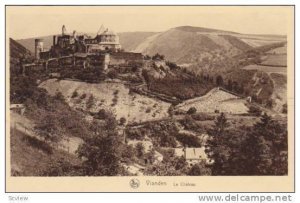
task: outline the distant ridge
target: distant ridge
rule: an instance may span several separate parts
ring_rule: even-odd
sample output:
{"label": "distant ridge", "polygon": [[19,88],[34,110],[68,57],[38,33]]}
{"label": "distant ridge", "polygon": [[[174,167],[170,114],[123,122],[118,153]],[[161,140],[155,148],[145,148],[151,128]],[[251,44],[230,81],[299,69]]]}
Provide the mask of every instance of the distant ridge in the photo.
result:
{"label": "distant ridge", "polygon": [[[118,33],[122,47],[126,51],[138,52],[152,56],[157,53],[165,55],[166,59],[177,63],[186,67],[193,65],[199,65],[205,60],[213,61],[216,59],[222,59],[241,54],[250,49],[281,42],[286,41],[286,37],[281,35],[242,34],[237,32],[227,31],[218,29],[189,26],[179,26],[163,32],[128,32]],[[22,39],[17,41],[33,53],[34,51],[34,38],[30,38],[28,39]],[[44,48],[50,48],[52,44],[52,35],[47,36],[42,36],[38,38],[44,39]],[[95,36],[95,34],[87,33],[91,36]]]}
{"label": "distant ridge", "polygon": [[207,28],[202,27],[186,26],[181,26],[173,28],[179,30],[180,30],[188,32],[210,32],[221,33],[225,33],[238,34],[240,33],[230,31],[226,31],[217,29]]}

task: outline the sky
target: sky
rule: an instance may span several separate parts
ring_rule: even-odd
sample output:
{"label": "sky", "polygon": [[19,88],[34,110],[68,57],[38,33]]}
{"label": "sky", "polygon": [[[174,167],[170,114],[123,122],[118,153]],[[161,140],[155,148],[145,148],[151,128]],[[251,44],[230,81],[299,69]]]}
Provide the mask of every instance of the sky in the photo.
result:
{"label": "sky", "polygon": [[142,31],[161,32],[175,27],[188,25],[193,26],[219,29],[247,34],[278,34],[283,35],[287,34],[287,25],[292,22],[293,12],[293,7],[260,6],[262,7],[248,6],[239,7],[228,6],[224,7],[216,6],[211,7],[205,6],[125,6],[70,6],[66,7],[48,6],[6,6],[6,15],[7,35],[14,39],[20,39],[50,35],[61,33],[61,28],[64,24],[69,32],[75,30],[79,32],[96,33],[102,24],[107,27],[116,32],[125,32]]}

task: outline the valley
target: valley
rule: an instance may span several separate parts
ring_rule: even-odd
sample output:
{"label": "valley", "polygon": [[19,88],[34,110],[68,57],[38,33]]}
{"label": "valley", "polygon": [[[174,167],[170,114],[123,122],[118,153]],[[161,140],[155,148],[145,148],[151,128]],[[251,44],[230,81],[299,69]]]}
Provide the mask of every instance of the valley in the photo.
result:
{"label": "valley", "polygon": [[[276,156],[282,156],[287,149],[285,144],[287,117],[286,79],[287,69],[286,37],[277,35],[251,35],[199,27],[183,26],[170,29],[164,32],[132,32],[119,34],[121,46],[117,40],[111,44],[112,48],[105,47],[109,41],[102,42],[102,36],[108,36],[112,39],[117,39],[116,34],[107,30],[93,38],[79,38],[75,35],[69,37],[78,40],[78,46],[60,47],[62,43],[55,44],[56,36],[50,50],[41,53],[50,55],[44,58],[35,58],[31,55],[34,49],[33,39],[11,40],[11,87],[10,91],[12,104],[23,104],[26,112],[22,113],[11,107],[12,154],[22,158],[16,158],[13,163],[12,173],[17,176],[41,175],[56,176],[73,175],[84,176],[181,175],[236,175],[235,173],[248,175],[259,174],[285,174],[287,170],[272,171],[276,163],[269,167],[271,171],[249,171],[240,167],[235,158],[244,153],[242,159],[248,155],[242,150],[248,146],[248,139],[258,148],[267,143],[278,148],[278,154],[268,154],[272,160]],[[38,166],[39,170],[29,170],[26,162],[35,152],[41,162],[29,162]],[[40,38],[44,46],[51,46],[51,35]],[[87,53],[73,53],[72,51],[85,44]],[[49,159],[44,148],[49,149],[58,162]],[[214,168],[216,163],[225,160],[229,161],[220,169]],[[261,144],[252,139],[267,134]],[[272,130],[279,135],[276,139],[269,136]],[[22,155],[20,150],[28,147],[30,151]],[[91,46],[94,40],[100,40],[98,44]],[[231,170],[232,162],[237,171]],[[30,71],[24,71],[27,64]],[[24,121],[23,127],[18,124]]]}

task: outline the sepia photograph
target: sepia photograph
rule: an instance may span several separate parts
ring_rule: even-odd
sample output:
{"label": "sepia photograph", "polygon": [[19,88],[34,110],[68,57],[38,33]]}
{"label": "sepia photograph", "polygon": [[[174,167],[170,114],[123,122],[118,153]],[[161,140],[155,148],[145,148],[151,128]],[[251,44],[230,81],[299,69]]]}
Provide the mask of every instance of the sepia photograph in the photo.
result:
{"label": "sepia photograph", "polygon": [[[118,178],[125,182],[126,189],[118,191],[152,191],[151,187],[167,190],[196,191],[214,176],[214,183],[221,179],[218,191],[226,190],[226,176],[237,182],[248,181],[254,184],[261,179],[264,191],[279,179],[282,184],[276,187],[293,188],[294,168],[294,6],[6,6],[6,109],[6,174],[11,190],[17,185],[12,182],[21,178],[27,181],[41,178],[45,181],[61,180],[76,181],[77,191],[83,179],[101,182],[102,178]],[[110,191],[115,191],[113,183],[108,185]],[[170,182],[172,177],[181,181]],[[116,185],[119,179],[112,179]],[[256,179],[248,180],[248,176]]]}

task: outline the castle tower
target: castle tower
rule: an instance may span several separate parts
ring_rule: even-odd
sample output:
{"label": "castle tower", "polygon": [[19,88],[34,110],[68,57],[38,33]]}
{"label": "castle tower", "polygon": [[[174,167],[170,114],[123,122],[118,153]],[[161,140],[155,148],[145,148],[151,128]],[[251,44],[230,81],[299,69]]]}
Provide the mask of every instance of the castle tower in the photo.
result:
{"label": "castle tower", "polygon": [[38,59],[36,60],[40,59],[40,52],[42,52],[44,48],[44,43],[42,39],[35,39],[35,59]]}
{"label": "castle tower", "polygon": [[67,31],[66,32],[66,28],[64,24],[62,27],[62,35],[65,35]]}

